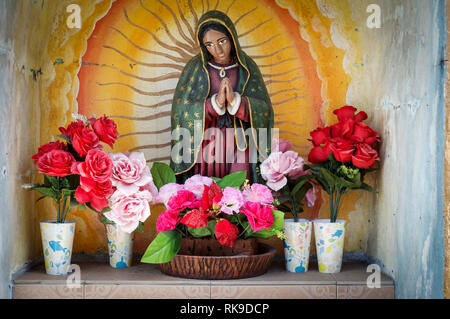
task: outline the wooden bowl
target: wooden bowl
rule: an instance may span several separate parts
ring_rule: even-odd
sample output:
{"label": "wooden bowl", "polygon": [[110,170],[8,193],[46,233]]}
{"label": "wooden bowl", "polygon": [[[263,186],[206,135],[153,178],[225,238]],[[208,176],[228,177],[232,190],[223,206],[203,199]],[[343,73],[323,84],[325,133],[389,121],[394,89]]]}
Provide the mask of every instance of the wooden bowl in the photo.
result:
{"label": "wooden bowl", "polygon": [[220,280],[225,279],[235,279],[253,277],[264,274],[268,269],[271,264],[276,252],[276,248],[260,243],[258,247],[258,252],[254,255],[216,256],[207,256],[177,255],[168,263],[158,264],[162,273],[172,276],[194,279]]}

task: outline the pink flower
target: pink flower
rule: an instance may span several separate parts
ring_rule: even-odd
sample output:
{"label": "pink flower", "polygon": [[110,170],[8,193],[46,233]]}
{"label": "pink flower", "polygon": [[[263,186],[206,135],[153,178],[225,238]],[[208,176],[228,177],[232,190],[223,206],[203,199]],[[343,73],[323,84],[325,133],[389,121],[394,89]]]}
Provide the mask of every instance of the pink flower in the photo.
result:
{"label": "pink flower", "polygon": [[151,215],[149,203],[152,199],[152,195],[147,191],[142,191],[127,195],[118,190],[110,197],[110,205],[111,211],[109,211],[104,214],[107,218],[115,223],[124,231],[131,234],[138,226],[140,222],[144,222]]}
{"label": "pink flower", "polygon": [[183,185],[178,184],[174,183],[168,183],[160,188],[158,195],[156,199],[156,202],[160,203],[164,203],[165,206],[168,207],[168,203],[170,198],[175,195],[176,195],[178,191],[183,190],[185,190]]}
{"label": "pink flower", "polygon": [[195,195],[197,199],[201,199],[203,194],[204,189],[204,185],[210,186],[213,181],[211,178],[203,176],[197,174],[187,179],[184,184],[184,189],[190,191],[195,194]]}
{"label": "pink flower", "polygon": [[288,151],[283,153],[281,152],[275,152],[270,154],[270,156],[260,165],[262,178],[267,181],[266,185],[273,190],[277,191],[283,188],[287,183],[287,176],[292,179],[296,179],[300,176],[305,174],[303,170],[304,161],[303,158],[299,157],[297,153],[293,151]]}
{"label": "pink flower", "polygon": [[259,204],[261,203],[250,202],[246,202],[241,209],[240,212],[245,214],[247,217],[251,227],[254,232],[260,231],[260,230],[264,229],[268,230],[273,224],[273,215],[272,210],[270,207]]}
{"label": "pink flower", "polygon": [[168,206],[172,209],[198,208],[200,204],[200,203],[192,192],[185,190],[181,190],[177,192],[177,194],[171,197],[168,202]]}
{"label": "pink flower", "polygon": [[180,209],[169,209],[160,214],[157,220],[156,227],[158,233],[163,231],[170,230],[174,230],[182,218],[178,216],[178,213],[182,210]]}
{"label": "pink flower", "polygon": [[272,191],[266,186],[261,184],[255,183],[250,186],[248,186],[243,190],[243,194],[246,201],[257,202],[258,202],[264,205],[269,205],[273,203],[273,198]]}
{"label": "pink flower", "polygon": [[280,152],[293,151],[293,146],[291,141],[282,138],[276,139],[275,138],[272,140],[272,144],[271,148],[272,152]]}
{"label": "pink flower", "polygon": [[315,201],[317,197],[316,196],[316,190],[314,185],[313,183],[313,187],[310,189],[309,189],[305,195],[305,200],[308,207],[310,207],[314,206]]}
{"label": "pink flower", "polygon": [[108,155],[111,159],[113,164],[111,180],[114,186],[124,194],[129,195],[138,191],[140,187],[144,187],[148,184],[153,184],[153,180],[148,166],[147,166],[144,154],[140,152],[134,152],[130,153],[109,153]]}
{"label": "pink flower", "polygon": [[223,195],[218,205],[221,206],[220,211],[224,213],[229,215],[233,215],[233,213],[238,213],[240,208],[241,208],[244,203],[244,197],[240,191],[241,190],[231,187],[226,187],[223,192]]}

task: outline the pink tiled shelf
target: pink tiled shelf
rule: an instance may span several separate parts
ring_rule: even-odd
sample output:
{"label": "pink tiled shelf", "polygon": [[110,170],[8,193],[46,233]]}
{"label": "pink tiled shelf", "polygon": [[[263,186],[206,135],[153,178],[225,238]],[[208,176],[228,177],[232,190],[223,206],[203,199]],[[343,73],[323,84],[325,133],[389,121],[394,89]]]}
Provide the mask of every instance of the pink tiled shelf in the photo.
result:
{"label": "pink tiled shelf", "polygon": [[84,262],[78,264],[80,268],[80,287],[71,288],[67,287],[67,276],[51,276],[46,274],[43,266],[35,267],[14,280],[14,288],[13,297],[17,299],[30,298],[66,298],[87,299],[120,298],[181,299],[302,299],[339,299],[356,298],[389,299],[394,298],[394,283],[390,278],[382,274],[379,288],[368,288],[366,283],[368,276],[372,274],[366,272],[367,265],[359,263],[344,263],[341,272],[336,274],[321,274],[317,269],[317,264],[311,264],[307,273],[290,273],[285,271],[284,264],[279,262],[274,262],[267,273],[258,277],[234,280],[198,280],[173,277],[161,273],[157,265],[145,264],[137,264],[125,269],[112,269],[107,262]]}

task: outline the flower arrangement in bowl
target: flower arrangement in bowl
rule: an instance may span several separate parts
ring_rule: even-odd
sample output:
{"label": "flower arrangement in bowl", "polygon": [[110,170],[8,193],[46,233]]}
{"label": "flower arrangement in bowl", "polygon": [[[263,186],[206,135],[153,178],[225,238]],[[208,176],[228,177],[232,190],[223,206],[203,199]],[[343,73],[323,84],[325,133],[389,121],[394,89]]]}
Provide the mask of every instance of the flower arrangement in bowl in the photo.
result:
{"label": "flower arrangement in bowl", "polygon": [[268,158],[262,162],[260,169],[262,178],[266,181],[266,185],[275,192],[276,202],[277,208],[283,211],[292,213],[294,219],[284,219],[284,251],[287,271],[292,272],[307,272],[309,263],[312,222],[307,219],[299,219],[298,214],[303,211],[302,203],[304,200],[307,206],[312,207],[316,198],[315,194],[316,190],[312,181],[313,177],[305,168],[305,161],[293,149],[292,142],[282,139],[274,139],[272,143],[272,151]]}
{"label": "flower arrangement in bowl", "polygon": [[[203,261],[207,263],[213,259],[223,255],[232,258],[237,255],[248,257],[254,257],[259,254],[255,240],[241,246],[237,242],[253,237],[267,238],[274,236],[282,236],[284,214],[274,206],[272,193],[266,186],[259,184],[248,185],[245,171],[235,172],[220,179],[195,175],[191,177],[182,185],[175,183],[175,176],[170,167],[162,163],[153,163],[152,172],[155,184],[159,189],[158,200],[166,205],[167,210],[162,213],[157,220],[157,235],[148,247],[140,262],[160,264],[161,271],[178,276],[186,276],[192,278],[218,278],[213,274],[195,274],[175,273],[170,270],[182,268],[176,267],[164,267],[163,263],[173,263],[179,261],[176,257],[187,255],[201,256]],[[221,279],[232,278],[239,278],[246,276],[245,272],[237,273],[232,269],[227,270],[232,276],[224,277],[225,271],[214,266],[217,273]],[[187,271],[198,267],[182,267]],[[190,261],[199,262],[196,258]],[[270,262],[274,252],[270,254]],[[268,267],[267,262],[264,266]]]}
{"label": "flower arrangement in bowl", "polygon": [[346,105],[332,112],[338,117],[338,123],[324,128],[318,128],[310,133],[313,146],[307,158],[312,164],[308,166],[310,172],[316,182],[328,193],[330,201],[330,219],[314,221],[314,225],[320,272],[339,272],[341,268],[345,229],[345,220],[338,220],[338,215],[345,195],[355,190],[363,190],[374,192],[373,188],[363,182],[365,174],[374,170],[374,164],[380,160],[377,149],[377,144],[381,142],[379,134],[369,126],[362,122],[369,117],[363,111],[356,113],[357,108]]}
{"label": "flower arrangement in bowl", "polygon": [[40,222],[46,272],[55,275],[66,275],[69,271],[75,224],[75,222],[66,220],[68,214],[73,207],[85,208],[85,204],[99,211],[107,207],[107,198],[112,192],[110,177],[111,163],[107,155],[102,149],[100,142],[106,143],[112,147],[118,134],[115,122],[105,116],[98,119],[94,118],[88,119],[83,116],[78,115],[78,120],[71,123],[65,128],[59,128],[62,134],[57,136],[64,141],[54,141],[41,146],[32,158],[39,172],[44,175],[43,183],[25,186],[42,194],[38,201],[48,196],[55,201],[57,208],[56,220],[44,221]]}
{"label": "flower arrangement in bowl", "polygon": [[125,268],[131,266],[133,252],[134,236],[135,231],[142,232],[145,220],[151,215],[150,204],[155,203],[158,193],[144,155],[142,152],[127,152],[123,153],[109,153],[108,155],[112,162],[112,170],[110,179],[113,187],[113,194],[108,198],[109,208],[111,209],[103,213],[101,220],[106,225],[108,248],[110,264],[113,268]]}

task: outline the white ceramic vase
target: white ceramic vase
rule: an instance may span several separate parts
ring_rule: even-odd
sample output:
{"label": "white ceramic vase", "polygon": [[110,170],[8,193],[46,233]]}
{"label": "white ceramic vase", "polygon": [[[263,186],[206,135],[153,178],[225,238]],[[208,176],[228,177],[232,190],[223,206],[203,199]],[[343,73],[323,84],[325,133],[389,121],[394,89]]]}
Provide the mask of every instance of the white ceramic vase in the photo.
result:
{"label": "white ceramic vase", "polygon": [[300,273],[308,270],[309,263],[310,247],[312,227],[312,221],[305,219],[299,219],[297,223],[292,219],[286,219],[284,222],[284,233],[286,234],[286,238],[284,241],[284,249],[286,266],[286,270],[290,272]]}
{"label": "white ceramic vase", "polygon": [[343,250],[344,244],[345,229],[346,221],[344,220],[338,220],[332,224],[329,219],[320,219],[318,220],[314,220],[314,230],[319,271],[322,273],[335,273],[340,272],[342,263]]}
{"label": "white ceramic vase", "polygon": [[67,275],[70,271],[70,267],[74,235],[75,225],[75,221],[66,221],[63,223],[57,223],[56,220],[49,220],[45,221],[41,221],[40,225],[44,257],[46,273],[50,275]]}
{"label": "white ceramic vase", "polygon": [[125,232],[118,227],[114,224],[106,224],[108,246],[109,258],[111,267],[116,268],[123,268],[130,267],[132,262],[133,249],[134,243],[134,232],[130,233]]}

